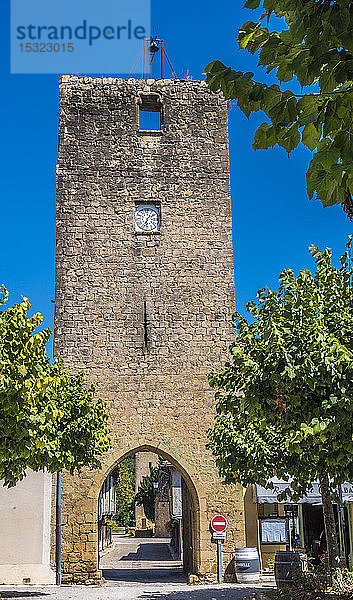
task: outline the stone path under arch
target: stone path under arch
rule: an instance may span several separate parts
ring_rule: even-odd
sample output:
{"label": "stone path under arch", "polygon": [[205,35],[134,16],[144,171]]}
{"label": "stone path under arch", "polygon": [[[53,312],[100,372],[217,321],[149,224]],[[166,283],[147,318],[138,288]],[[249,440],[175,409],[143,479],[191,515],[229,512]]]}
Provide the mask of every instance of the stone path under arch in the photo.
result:
{"label": "stone path under arch", "polygon": [[163,538],[132,538],[121,536],[114,536],[114,540],[112,548],[107,550],[100,562],[100,566],[104,578],[108,584],[127,582],[154,583],[186,583],[186,577],[183,571],[181,562],[174,559],[169,548],[169,539]]}

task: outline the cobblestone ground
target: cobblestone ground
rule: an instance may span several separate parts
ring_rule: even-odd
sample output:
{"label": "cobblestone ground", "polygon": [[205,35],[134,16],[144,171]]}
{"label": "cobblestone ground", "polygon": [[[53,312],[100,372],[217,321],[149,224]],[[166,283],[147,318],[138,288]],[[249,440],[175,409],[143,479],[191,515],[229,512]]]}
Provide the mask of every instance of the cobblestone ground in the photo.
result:
{"label": "cobblestone ground", "polygon": [[53,586],[40,587],[32,586],[0,586],[1,600],[15,598],[19,600],[26,600],[30,598],[41,600],[244,600],[253,596],[256,591],[262,591],[271,587],[271,583],[259,584],[255,586],[239,584],[188,585],[180,563],[172,558],[168,545],[168,540],[158,539],[115,538],[116,540],[112,549],[107,551],[101,560],[101,565],[106,582],[101,586],[63,586],[59,587]]}

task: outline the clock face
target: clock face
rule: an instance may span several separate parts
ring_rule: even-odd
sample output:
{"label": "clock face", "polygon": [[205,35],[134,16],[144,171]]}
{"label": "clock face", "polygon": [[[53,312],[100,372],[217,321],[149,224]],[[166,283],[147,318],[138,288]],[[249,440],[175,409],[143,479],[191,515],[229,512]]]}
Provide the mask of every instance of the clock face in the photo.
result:
{"label": "clock face", "polygon": [[157,208],[154,206],[141,205],[136,208],[136,213],[135,218],[136,228],[138,231],[142,231],[151,232],[159,230],[159,213]]}

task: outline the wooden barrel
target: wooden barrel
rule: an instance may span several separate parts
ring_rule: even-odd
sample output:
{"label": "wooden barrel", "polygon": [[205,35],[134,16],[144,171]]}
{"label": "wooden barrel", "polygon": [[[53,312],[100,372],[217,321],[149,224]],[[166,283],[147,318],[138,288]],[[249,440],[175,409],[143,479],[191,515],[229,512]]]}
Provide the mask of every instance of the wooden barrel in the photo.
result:
{"label": "wooden barrel", "polygon": [[247,547],[240,548],[235,548],[235,571],[238,583],[255,583],[259,581],[260,577],[260,564],[258,552],[257,548]]}
{"label": "wooden barrel", "polygon": [[276,583],[278,588],[289,586],[293,584],[293,572],[297,569],[301,569],[301,561],[299,552],[295,551],[277,551],[275,557],[275,561],[274,570]]}

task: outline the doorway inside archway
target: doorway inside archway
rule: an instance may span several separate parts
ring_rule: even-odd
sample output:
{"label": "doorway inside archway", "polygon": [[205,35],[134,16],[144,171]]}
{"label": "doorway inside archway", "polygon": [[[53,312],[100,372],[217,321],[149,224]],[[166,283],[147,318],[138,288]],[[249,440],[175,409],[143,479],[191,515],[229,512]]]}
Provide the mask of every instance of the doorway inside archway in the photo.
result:
{"label": "doorway inside archway", "polygon": [[102,571],[105,579],[111,581],[132,581],[151,582],[166,581],[173,582],[185,580],[187,574],[196,570],[197,510],[195,503],[195,495],[177,465],[169,459],[149,450],[140,450],[123,458],[112,470],[104,481],[99,495],[98,508],[99,567]]}

